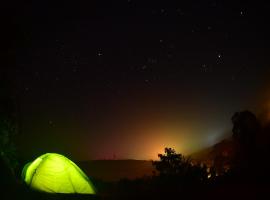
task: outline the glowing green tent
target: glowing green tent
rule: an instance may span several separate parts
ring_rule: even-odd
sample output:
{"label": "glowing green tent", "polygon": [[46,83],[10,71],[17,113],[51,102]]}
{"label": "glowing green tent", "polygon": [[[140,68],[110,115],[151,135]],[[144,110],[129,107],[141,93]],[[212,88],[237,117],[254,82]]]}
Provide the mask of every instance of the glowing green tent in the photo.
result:
{"label": "glowing green tent", "polygon": [[42,155],[30,163],[26,164],[23,170],[22,175],[23,180],[32,188],[37,190],[46,192],[51,193],[70,193],[91,194],[95,194],[95,190],[94,187],[86,175],[77,165],[67,158],[65,156],[54,153],[48,153],[43,155]]}

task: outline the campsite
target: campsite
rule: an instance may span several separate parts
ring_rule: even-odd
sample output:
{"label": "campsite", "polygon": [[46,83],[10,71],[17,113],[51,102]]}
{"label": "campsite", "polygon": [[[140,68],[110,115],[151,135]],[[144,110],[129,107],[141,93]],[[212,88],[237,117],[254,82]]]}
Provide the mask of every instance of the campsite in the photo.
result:
{"label": "campsite", "polygon": [[270,11],[270,2],[207,0],[203,1],[133,0],[76,0],[72,1],[52,0],[9,0],[1,2],[0,31],[0,176],[0,200],[95,200],[186,199],[229,200],[270,199],[270,58]]}

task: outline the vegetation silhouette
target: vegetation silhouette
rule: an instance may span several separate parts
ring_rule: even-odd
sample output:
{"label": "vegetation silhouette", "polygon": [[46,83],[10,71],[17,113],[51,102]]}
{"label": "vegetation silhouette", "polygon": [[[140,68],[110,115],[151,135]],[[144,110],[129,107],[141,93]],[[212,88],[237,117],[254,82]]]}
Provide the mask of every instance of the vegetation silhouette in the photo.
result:
{"label": "vegetation silhouette", "polygon": [[206,165],[202,164],[198,164],[192,163],[192,161],[190,157],[186,158],[181,154],[177,153],[174,149],[166,147],[164,151],[165,151],[165,154],[157,154],[160,159],[159,161],[153,161],[153,165],[159,173],[159,176],[162,178],[168,179],[168,178],[173,180],[173,179],[178,182],[182,182],[186,184],[197,184],[202,183],[208,181],[209,174],[208,174]]}
{"label": "vegetation silhouette", "polygon": [[0,92],[1,90],[0,97],[0,155],[2,159],[6,161],[8,165],[10,165],[13,171],[17,165],[15,146],[14,142],[14,138],[17,133],[18,129],[18,127],[15,108],[15,103],[11,96],[11,94],[9,94],[8,88],[9,88],[6,82],[4,81],[0,81]]}
{"label": "vegetation silhouette", "polygon": [[10,92],[10,86],[7,80],[0,76],[0,92],[1,90],[0,97],[0,193],[0,197],[6,196],[4,195],[7,194],[11,197],[13,193],[12,192],[16,186],[16,176],[15,176],[18,165],[16,150],[14,142],[18,129],[17,125],[17,121],[15,107],[15,103]]}
{"label": "vegetation silhouette", "polygon": [[[266,131],[262,125],[262,122],[258,120],[255,114],[249,111],[242,111],[234,114],[232,118],[233,127],[232,131],[233,133],[232,137],[235,144],[235,153],[232,159],[232,166],[231,173],[234,177],[238,181],[260,182],[263,180],[269,181],[270,176],[269,169],[269,161],[267,158],[269,154],[269,150],[267,150],[267,146],[269,146],[269,140],[262,143],[261,139]],[[269,135],[270,132],[267,131]]]}

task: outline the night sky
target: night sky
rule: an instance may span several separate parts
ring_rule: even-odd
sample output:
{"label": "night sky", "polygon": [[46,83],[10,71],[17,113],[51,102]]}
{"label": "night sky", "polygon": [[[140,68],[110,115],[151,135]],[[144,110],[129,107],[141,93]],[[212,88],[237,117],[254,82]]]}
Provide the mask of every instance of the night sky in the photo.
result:
{"label": "night sky", "polygon": [[20,132],[17,140],[19,153],[25,157],[36,156],[46,152],[59,152],[79,160],[98,159],[157,159],[157,153],[161,153],[164,147],[172,147],[181,153],[188,154],[211,145],[231,135],[231,116],[237,111],[248,109],[258,114],[267,100],[268,78],[270,74],[269,5],[256,3],[251,4],[213,0],[205,1],[138,1],[132,0],[114,1],[92,0],[82,2],[31,1],[17,3],[11,2],[7,6],[3,28],[5,36],[0,39],[6,43],[8,62],[4,71],[11,81],[14,93],[20,106]]}

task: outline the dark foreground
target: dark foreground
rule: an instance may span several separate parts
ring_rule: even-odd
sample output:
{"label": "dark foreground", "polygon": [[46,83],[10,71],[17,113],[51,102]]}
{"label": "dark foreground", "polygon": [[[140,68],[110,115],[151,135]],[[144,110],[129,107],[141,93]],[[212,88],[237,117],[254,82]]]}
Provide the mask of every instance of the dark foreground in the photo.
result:
{"label": "dark foreground", "polygon": [[270,199],[270,184],[262,183],[233,183],[218,185],[211,185],[199,188],[195,186],[183,189],[172,185],[169,187],[165,185],[152,186],[147,183],[130,181],[126,180],[115,184],[109,184],[100,190],[97,195],[62,194],[50,194],[38,192],[21,185],[11,186],[7,188],[2,187],[0,198],[2,200],[8,199],[15,200],[83,200],[116,199],[148,199],[146,200],[155,199],[216,199],[220,200],[235,199]]}

